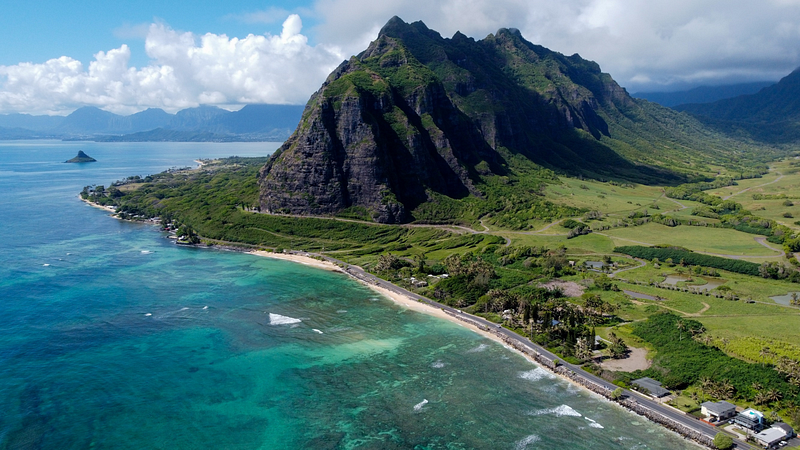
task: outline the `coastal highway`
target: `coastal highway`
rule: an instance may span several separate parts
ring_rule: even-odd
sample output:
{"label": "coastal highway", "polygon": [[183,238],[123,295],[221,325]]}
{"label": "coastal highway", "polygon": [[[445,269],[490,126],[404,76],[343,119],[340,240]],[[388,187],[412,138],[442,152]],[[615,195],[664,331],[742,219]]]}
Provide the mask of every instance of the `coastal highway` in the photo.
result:
{"label": "coastal highway", "polygon": [[[320,258],[343,267],[345,272],[355,278],[418,301],[423,302],[447,312],[454,316],[463,316],[471,321],[482,325],[494,331],[494,333],[533,351],[552,361],[559,359],[561,365],[566,367],[577,375],[594,383],[612,390],[617,388],[612,383],[585,371],[578,366],[562,361],[559,357],[526,338],[481,317],[465,313],[459,310],[414,293],[379,278],[358,267],[324,255],[303,252],[293,251],[294,254]],[[687,428],[700,433],[712,439],[721,430],[694,417],[659,403],[645,396],[625,390],[624,395],[634,398],[639,405],[656,412]],[[748,450],[753,448],[744,442],[735,439],[735,448]]]}

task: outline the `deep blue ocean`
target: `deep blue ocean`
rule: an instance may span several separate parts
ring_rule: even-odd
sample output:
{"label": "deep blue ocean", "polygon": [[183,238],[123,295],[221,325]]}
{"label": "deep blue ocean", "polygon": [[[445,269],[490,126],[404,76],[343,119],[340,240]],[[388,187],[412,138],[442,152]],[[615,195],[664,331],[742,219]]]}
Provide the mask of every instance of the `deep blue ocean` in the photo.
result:
{"label": "deep blue ocean", "polygon": [[[174,246],[156,227],[119,221],[77,199],[82,187],[194,164],[193,159],[230,156],[267,156],[280,143],[105,143],[29,141],[0,144],[0,449],[468,449],[681,449],[694,447],[682,439],[614,405],[554,377],[513,352],[458,325],[403,309],[341,274],[239,253]],[[99,160],[94,164],[63,164],[80,150]]]}

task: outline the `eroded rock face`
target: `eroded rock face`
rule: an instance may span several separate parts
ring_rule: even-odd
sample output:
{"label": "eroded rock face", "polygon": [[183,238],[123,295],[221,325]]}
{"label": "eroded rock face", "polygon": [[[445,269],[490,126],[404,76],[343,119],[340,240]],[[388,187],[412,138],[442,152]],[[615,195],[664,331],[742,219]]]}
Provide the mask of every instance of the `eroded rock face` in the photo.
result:
{"label": "eroded rock face", "polygon": [[638,105],[596,64],[575,55],[568,57],[526,42],[516,30],[503,29],[478,42],[459,33],[447,40],[420,22],[409,24],[393,17],[366,51],[341,64],[309,100],[298,128],[260,172],[261,206],[266,212],[308,215],[333,215],[348,209],[385,224],[412,221],[412,210],[440,194],[454,199],[483,195],[476,186],[485,186],[488,179],[513,173],[514,165],[508,160],[522,158],[537,165],[578,173],[607,173],[618,171],[636,175],[639,168],[599,141],[610,136],[608,117],[628,115]]}
{"label": "eroded rock face", "polygon": [[[260,173],[262,208],[268,211],[295,214],[327,215],[352,207],[360,207],[367,211],[374,220],[383,223],[408,222],[410,209],[429,199],[429,190],[455,198],[476,194],[467,168],[462,162],[479,162],[473,145],[466,145],[458,152],[454,151],[449,135],[459,132],[458,110],[451,104],[441,84],[434,80],[402,92],[389,86],[389,82],[376,73],[363,69],[356,58],[341,65],[309,102],[297,131],[279,150]],[[358,90],[358,82],[377,87],[370,90]],[[367,80],[357,79],[362,75],[368,76]],[[467,134],[475,132],[474,126]]]}

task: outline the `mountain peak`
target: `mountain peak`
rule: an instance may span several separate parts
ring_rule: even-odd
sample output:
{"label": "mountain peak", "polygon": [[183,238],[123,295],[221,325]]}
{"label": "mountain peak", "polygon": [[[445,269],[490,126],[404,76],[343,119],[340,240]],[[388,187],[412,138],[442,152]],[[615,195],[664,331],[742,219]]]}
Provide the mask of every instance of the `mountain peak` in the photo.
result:
{"label": "mountain peak", "polygon": [[[725,152],[728,148],[697,131],[689,138],[672,136],[677,132],[667,126],[684,118],[670,110],[634,100],[607,74],[601,72],[597,64],[575,55],[569,57],[526,41],[517,29],[504,28],[478,42],[459,33],[449,40],[419,21],[409,24],[393,16],[366,50],[339,66],[311,98],[293,135],[275,152],[259,174],[261,210],[277,213],[323,215],[349,214],[385,223],[407,222],[423,217],[446,221],[447,217],[430,217],[434,202],[458,212],[461,206],[524,186],[523,178],[544,167],[594,178],[667,183],[683,180],[684,176],[658,167],[679,167],[679,159],[663,150],[675,141],[690,152]],[[700,125],[680,122],[687,130]]]}
{"label": "mountain peak", "polygon": [[402,40],[406,40],[416,35],[424,35],[435,38],[441,38],[438,32],[435,31],[428,28],[424,22],[418,21],[411,23],[404,22],[399,16],[394,16],[383,26],[379,33],[378,38],[385,37],[389,37]]}

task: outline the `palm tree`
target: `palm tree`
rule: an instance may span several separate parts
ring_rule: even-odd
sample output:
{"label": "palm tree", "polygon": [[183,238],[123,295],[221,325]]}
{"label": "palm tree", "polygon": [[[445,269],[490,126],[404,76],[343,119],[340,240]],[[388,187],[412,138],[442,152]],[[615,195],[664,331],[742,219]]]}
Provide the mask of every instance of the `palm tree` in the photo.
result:
{"label": "palm tree", "polygon": [[682,320],[678,320],[676,323],[676,326],[679,330],[679,341],[682,340],[682,330],[683,332],[686,328],[686,326],[685,324]]}
{"label": "palm tree", "polygon": [[719,392],[721,397],[727,399],[732,398],[735,392],[735,388],[729,380],[724,380],[719,387]]}
{"label": "palm tree", "polygon": [[769,389],[765,394],[766,397],[769,402],[775,402],[781,399],[782,395],[778,390],[774,389]]}
{"label": "palm tree", "polygon": [[774,354],[768,346],[764,346],[759,353],[759,355],[763,358],[762,362],[765,366],[768,358],[774,355]]}
{"label": "palm tree", "polygon": [[754,399],[754,403],[758,405],[764,404],[769,400],[764,392],[759,392],[755,395]]}
{"label": "palm tree", "polygon": [[704,377],[699,380],[700,388],[704,393],[709,394],[710,394],[713,389],[714,385],[714,383],[711,379],[707,377]]}

